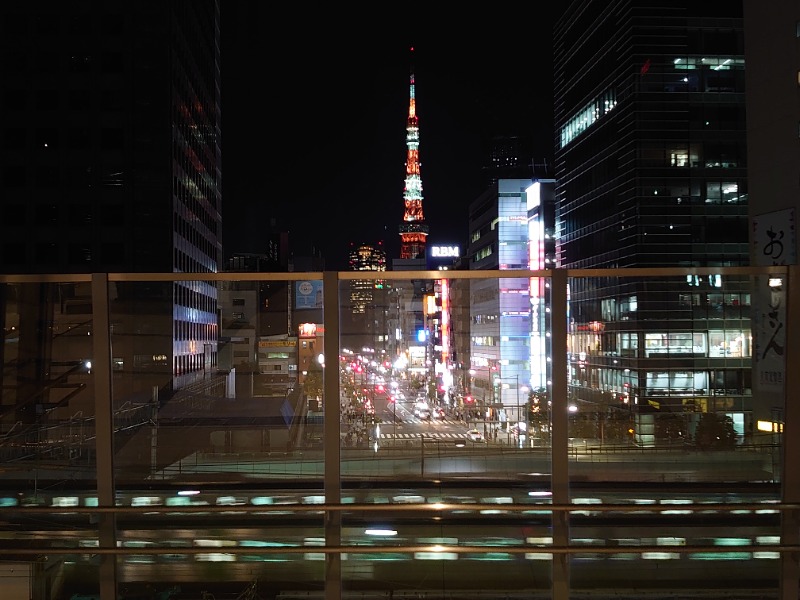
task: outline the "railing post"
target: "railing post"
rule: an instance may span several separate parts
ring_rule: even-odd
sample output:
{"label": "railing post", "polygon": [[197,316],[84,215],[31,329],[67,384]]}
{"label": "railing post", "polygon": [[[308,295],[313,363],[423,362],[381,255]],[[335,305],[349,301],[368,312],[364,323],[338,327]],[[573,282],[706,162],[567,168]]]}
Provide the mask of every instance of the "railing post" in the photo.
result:
{"label": "railing post", "polygon": [[[325,366],[323,372],[323,417],[324,487],[326,504],[341,504],[340,431],[340,412],[339,317],[339,305],[338,274],[334,272],[323,272],[323,317],[324,331],[323,354],[325,358]],[[326,553],[324,589],[325,600],[341,600],[342,592],[341,569],[341,557],[338,552]],[[325,543],[327,547],[337,547],[341,545],[341,510],[326,512],[324,525]]]}
{"label": "railing post", "polygon": [[[113,508],[115,504],[115,489],[113,460],[114,456],[113,435],[113,400],[109,304],[108,297],[108,275],[104,273],[94,273],[91,282],[93,323],[92,332],[93,337],[92,358],[93,381],[95,393],[94,404],[96,433],[95,446],[98,506],[102,508]],[[102,600],[114,600],[117,596],[117,555],[112,553],[100,555],[99,580],[100,596]],[[98,535],[100,548],[116,549],[116,515],[112,513],[100,513],[99,518]]]}
{"label": "railing post", "polygon": [[[783,453],[781,467],[782,501],[796,506],[800,501],[800,471],[796,466],[800,460],[800,439],[790,427],[800,421],[800,411],[797,404],[798,400],[794,396],[800,388],[800,348],[795,348],[795,342],[800,343],[800,265],[788,266],[788,288],[787,297],[785,369],[783,431],[781,435]],[[783,551],[781,555],[781,600],[796,600],[800,595],[800,555],[795,552]],[[782,545],[797,546],[800,542],[800,512],[795,508],[786,508],[782,513],[781,540]]]}
{"label": "railing post", "polygon": [[[551,433],[552,489],[552,504],[569,504],[568,412],[567,357],[567,291],[568,279],[566,270],[553,270],[551,282],[551,334],[550,347],[552,364],[551,409],[552,429]],[[570,585],[569,578],[569,554],[561,553],[553,555],[552,592],[552,600],[569,600]],[[553,514],[553,541],[556,546],[566,547],[569,543],[569,512],[556,510]]]}

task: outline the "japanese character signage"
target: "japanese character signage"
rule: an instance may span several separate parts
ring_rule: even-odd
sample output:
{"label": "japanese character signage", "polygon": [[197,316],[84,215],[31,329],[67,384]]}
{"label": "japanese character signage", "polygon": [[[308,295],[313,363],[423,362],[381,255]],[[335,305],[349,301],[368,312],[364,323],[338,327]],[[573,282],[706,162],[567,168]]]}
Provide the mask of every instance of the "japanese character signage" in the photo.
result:
{"label": "japanese character signage", "polygon": [[[786,294],[785,283],[781,277],[759,277],[756,286],[756,305],[754,329],[754,340],[757,384],[760,389],[783,392],[785,376],[786,320]],[[787,209],[753,217],[751,241],[753,245],[753,257],[755,266],[791,265],[796,263],[796,234],[794,209]]]}

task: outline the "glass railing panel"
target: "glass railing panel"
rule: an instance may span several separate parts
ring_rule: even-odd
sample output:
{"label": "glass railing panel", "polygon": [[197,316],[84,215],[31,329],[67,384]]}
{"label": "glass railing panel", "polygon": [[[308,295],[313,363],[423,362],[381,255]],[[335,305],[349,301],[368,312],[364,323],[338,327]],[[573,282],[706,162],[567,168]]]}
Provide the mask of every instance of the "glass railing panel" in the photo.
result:
{"label": "glass railing panel", "polygon": [[[542,295],[547,293],[548,280],[521,275],[498,277],[445,271],[447,278],[409,278],[389,272],[340,281],[340,357],[342,477],[418,478],[458,476],[516,478],[520,473],[548,475],[550,435],[548,384],[550,365],[547,354],[549,311]],[[536,287],[537,307],[536,327],[530,323],[531,288]]]}
{"label": "glass railing panel", "polygon": [[688,275],[679,276],[597,277],[570,278],[568,326],[568,397],[571,476],[584,479],[650,481],[777,481],[780,477],[774,458],[781,452],[770,437],[757,429],[759,399],[754,394],[754,317],[756,293],[751,277],[743,275]]}
{"label": "glass railing panel", "polygon": [[[342,574],[348,590],[353,592],[366,589],[421,594],[433,588],[451,594],[459,590],[504,590],[511,589],[544,592],[550,589],[550,554],[541,550],[550,543],[549,516],[540,516],[537,520],[529,515],[512,517],[510,512],[493,503],[476,505],[454,503],[454,507],[434,504],[404,512],[389,512],[376,507],[345,513],[343,527],[343,543],[350,548],[343,563]],[[519,519],[527,521],[525,528],[514,522]]]}
{"label": "glass railing panel", "polygon": [[780,538],[780,512],[775,509],[775,489],[750,485],[729,483],[723,486],[630,485],[614,484],[602,489],[589,484],[574,492],[572,503],[578,505],[570,514],[570,545],[574,548],[570,558],[570,587],[578,592],[607,588],[626,598],[625,589],[631,590],[631,597],[637,597],[633,590],[650,589],[667,591],[677,589],[708,590],[723,588],[734,590],[773,589],[777,586],[779,567],[775,546]]}
{"label": "glass railing panel", "polygon": [[[624,598],[628,589],[776,589],[779,579],[783,404],[781,349],[792,342],[781,337],[785,281],[747,269],[674,271],[552,273],[570,284],[565,306],[550,304],[550,278],[526,272],[431,272],[341,273],[334,294],[339,318],[338,360],[323,356],[326,323],[320,274],[215,274],[209,282],[178,274],[112,274],[99,311],[90,276],[74,276],[68,281],[3,280],[2,513],[3,556],[47,556],[47,562],[19,561],[41,589],[57,584],[72,594],[96,594],[104,565],[97,548],[117,547],[118,587],[126,593],[254,592],[254,581],[282,597],[295,591],[323,594],[327,568],[341,568],[344,592],[364,591],[548,590],[567,581],[575,594],[606,590]],[[112,532],[97,504],[110,479],[100,461],[96,418],[102,369],[111,374],[116,520]],[[98,368],[96,323],[108,305],[110,350]],[[567,354],[552,354],[553,319],[566,324]],[[332,448],[336,450],[340,498],[326,498]],[[552,373],[564,373],[565,397],[551,397]],[[333,363],[339,398],[326,397]]]}
{"label": "glass railing panel", "polygon": [[25,597],[47,587],[42,573],[80,573],[95,588],[97,583],[97,561],[89,550],[98,538],[96,523],[86,514],[74,514],[72,509],[89,507],[97,498],[96,475],[95,384],[93,366],[94,325],[90,277],[18,277],[16,282],[0,282],[0,318],[3,334],[0,350],[2,399],[0,403],[0,510],[8,511],[0,521],[0,536],[3,540],[3,580],[9,576],[9,594],[24,577]]}
{"label": "glass railing panel", "polygon": [[3,454],[4,478],[31,481],[29,489],[15,489],[35,503],[40,483],[43,490],[54,482],[76,479],[91,483],[94,479],[94,429],[95,399],[92,373],[93,341],[92,302],[88,277],[85,283],[42,282],[8,283],[0,285],[4,338],[2,348],[2,432],[0,448]]}
{"label": "glass railing panel", "polygon": [[[126,553],[120,559],[120,587],[133,597],[150,593],[200,598],[203,591],[217,598],[236,597],[270,597],[279,589],[322,589],[324,578],[324,554],[317,551],[322,537],[313,524],[303,517],[276,513],[257,512],[247,517],[224,517],[225,527],[210,528],[190,523],[185,526],[175,526],[175,518],[170,528],[125,530],[121,544]],[[150,553],[158,547],[159,553]]]}
{"label": "glass railing panel", "polygon": [[[344,487],[369,487],[372,506],[343,514],[343,546],[359,548],[342,560],[343,589],[354,592],[376,582],[388,590],[423,590],[435,580],[437,589],[506,589],[512,580],[517,588],[546,590],[550,587],[552,554],[542,549],[552,544],[549,483],[551,477],[547,337],[550,315],[545,301],[549,280],[513,272],[502,278],[490,273],[453,272],[396,273],[346,274],[340,282],[341,479]],[[532,327],[530,315],[532,280],[537,300],[536,327]],[[363,495],[344,490],[343,502],[361,502]],[[450,504],[454,505],[432,515],[416,509]],[[409,513],[381,509],[409,507]],[[527,512],[506,509],[531,506]]]}
{"label": "glass railing panel", "polygon": [[[763,362],[765,348],[781,317],[774,283],[748,269],[693,270],[684,272],[676,269],[667,272],[638,270],[634,276],[619,276],[623,271],[589,273],[568,279],[567,349],[570,502],[581,507],[570,514],[570,545],[587,550],[570,553],[570,579],[575,590],[603,582],[616,586],[658,588],[667,576],[666,588],[704,589],[711,568],[733,589],[764,585],[778,587],[777,553],[763,546],[779,541],[779,516],[772,506],[779,498],[781,442],[776,429],[763,431],[759,421],[780,422],[773,407],[783,402],[764,385],[763,369],[780,371],[779,361]],[[608,490],[638,489],[624,501],[624,514],[606,509],[621,498]]]}
{"label": "glass railing panel", "polygon": [[156,479],[167,481],[237,481],[256,479],[268,481],[301,475],[306,481],[321,480],[320,465],[306,461],[300,453],[317,443],[310,428],[321,404],[321,365],[316,361],[321,347],[321,305],[302,305],[293,289],[298,282],[272,277],[253,282],[239,275],[219,281],[182,280],[111,281],[111,340],[114,357],[114,390],[117,484],[134,483]]}
{"label": "glass railing panel", "polygon": [[177,276],[127,275],[110,281],[110,328],[114,360],[113,387],[115,455],[114,468],[119,507],[125,511],[119,518],[121,540],[133,545],[120,560],[120,584],[130,584],[143,580],[164,586],[171,581],[184,587],[214,571],[222,581],[247,583],[258,579],[263,586],[294,579],[322,587],[324,562],[309,561],[297,548],[304,538],[324,539],[322,510],[302,511],[309,497],[323,503],[322,366],[318,359],[323,345],[322,287],[320,279],[291,279],[283,275],[238,273],[207,281]]}

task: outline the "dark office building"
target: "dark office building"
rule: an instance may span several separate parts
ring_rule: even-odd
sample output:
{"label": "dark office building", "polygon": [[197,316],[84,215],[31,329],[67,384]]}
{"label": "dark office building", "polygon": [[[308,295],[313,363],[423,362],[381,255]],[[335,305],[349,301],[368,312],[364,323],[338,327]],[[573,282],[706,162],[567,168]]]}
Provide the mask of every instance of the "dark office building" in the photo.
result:
{"label": "dark office building", "polygon": [[490,187],[500,179],[516,179],[529,178],[533,176],[533,160],[530,137],[518,135],[496,135],[489,140],[486,154],[487,160],[483,168],[484,187]]}
{"label": "dark office building", "polygon": [[[0,9],[2,28],[0,73],[3,85],[0,131],[3,142],[0,184],[0,264],[5,273],[216,273],[221,267],[219,9],[216,0],[180,1],[113,3],[96,1],[11,3]],[[117,324],[120,371],[145,370],[178,376],[178,385],[213,365],[216,354],[216,287],[205,282],[118,283],[112,310],[127,325]],[[73,321],[89,291],[65,284],[54,295],[54,320],[69,306]],[[132,339],[146,320],[160,334]],[[143,297],[153,300],[141,309]]]}
{"label": "dark office building", "polygon": [[[557,263],[564,268],[663,267],[713,267],[749,265],[743,22],[741,2],[656,2],[641,0],[576,0],[566,11],[554,30],[554,68],[557,204]],[[750,296],[746,283],[706,274],[678,281],[602,280],[588,278],[571,286],[570,342],[572,349],[570,392],[576,402],[598,403],[600,394],[611,394],[639,412],[723,412],[733,418],[740,436],[745,431],[750,395]],[[644,334],[640,323],[664,317],[664,331]],[[682,314],[694,323],[693,328],[674,325]],[[643,433],[640,442],[649,443],[651,433]]]}

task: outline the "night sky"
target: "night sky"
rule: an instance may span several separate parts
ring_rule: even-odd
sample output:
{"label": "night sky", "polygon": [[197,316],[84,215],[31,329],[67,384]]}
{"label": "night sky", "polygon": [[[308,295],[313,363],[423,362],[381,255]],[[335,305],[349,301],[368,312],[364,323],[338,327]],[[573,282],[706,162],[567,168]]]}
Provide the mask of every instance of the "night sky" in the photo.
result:
{"label": "night sky", "polygon": [[273,217],[283,221],[296,254],[304,254],[312,242],[324,254],[327,269],[345,269],[349,242],[384,242],[390,259],[398,254],[406,153],[405,136],[411,65],[415,73],[424,213],[430,229],[429,244],[467,244],[467,207],[484,189],[479,168],[484,162],[486,140],[493,134],[533,135],[535,156],[551,159],[553,151],[552,114],[552,15],[540,14],[529,24],[508,8],[445,16],[441,20],[415,15],[413,3],[407,12],[373,14],[337,12],[322,14],[307,7],[274,9],[274,3],[221,1],[221,62],[223,237],[225,253],[265,251],[262,233]]}

